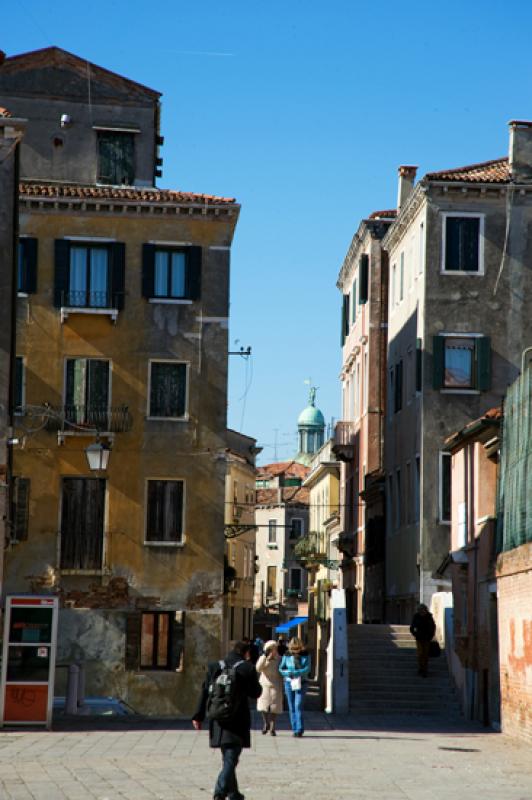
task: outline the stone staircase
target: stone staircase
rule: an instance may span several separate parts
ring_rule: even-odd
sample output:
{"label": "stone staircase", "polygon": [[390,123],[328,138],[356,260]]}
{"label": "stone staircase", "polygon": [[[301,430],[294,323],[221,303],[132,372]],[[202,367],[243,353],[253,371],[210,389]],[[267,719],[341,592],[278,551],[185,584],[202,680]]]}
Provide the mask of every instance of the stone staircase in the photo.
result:
{"label": "stone staircase", "polygon": [[449,678],[445,654],[429,661],[429,674],[427,678],[418,676],[415,641],[411,635],[407,625],[348,625],[349,679],[349,691],[350,711],[364,715],[383,714],[417,714],[451,717],[459,717],[460,708]]}

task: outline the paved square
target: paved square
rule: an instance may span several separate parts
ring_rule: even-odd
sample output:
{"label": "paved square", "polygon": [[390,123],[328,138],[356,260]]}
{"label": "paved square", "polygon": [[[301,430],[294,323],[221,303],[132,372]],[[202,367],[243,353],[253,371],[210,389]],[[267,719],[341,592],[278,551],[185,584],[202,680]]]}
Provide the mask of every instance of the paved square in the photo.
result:
{"label": "paved square", "polygon": [[[416,718],[336,717],[314,712],[307,714],[307,732],[302,740],[291,737],[284,714],[277,737],[261,736],[259,717],[255,715],[251,750],[244,752],[238,770],[240,787],[248,800],[270,800],[284,795],[317,800],[466,800],[532,800],[532,750],[529,746],[474,725]],[[210,751],[206,732],[195,733],[186,722],[173,723],[82,719],[77,725],[62,723],[64,729],[51,732],[0,732],[0,800],[208,800],[211,795],[220,760],[219,751]]]}

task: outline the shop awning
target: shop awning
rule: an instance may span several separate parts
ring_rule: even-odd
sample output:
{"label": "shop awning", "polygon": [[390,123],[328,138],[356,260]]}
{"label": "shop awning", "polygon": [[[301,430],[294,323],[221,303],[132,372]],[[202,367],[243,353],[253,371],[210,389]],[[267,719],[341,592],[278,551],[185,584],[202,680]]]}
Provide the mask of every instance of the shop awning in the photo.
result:
{"label": "shop awning", "polygon": [[284,623],[276,627],[274,631],[281,633],[287,633],[290,629],[298,626],[299,625],[304,624],[308,622],[308,616],[302,616],[300,617],[295,617]]}

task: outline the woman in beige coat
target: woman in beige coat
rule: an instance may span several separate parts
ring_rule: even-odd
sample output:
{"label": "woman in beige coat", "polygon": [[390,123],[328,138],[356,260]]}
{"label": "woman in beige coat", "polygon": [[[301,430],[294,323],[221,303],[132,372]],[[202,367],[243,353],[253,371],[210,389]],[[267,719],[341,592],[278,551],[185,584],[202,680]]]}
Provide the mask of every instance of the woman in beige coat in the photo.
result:
{"label": "woman in beige coat", "polygon": [[260,656],[256,664],[256,668],[259,674],[259,681],[262,687],[262,692],[257,702],[257,710],[262,711],[263,721],[262,733],[265,734],[269,731],[272,736],[276,736],[275,725],[276,715],[282,712],[283,680],[279,672],[280,658],[277,651],[277,643],[271,639],[264,646],[264,654]]}

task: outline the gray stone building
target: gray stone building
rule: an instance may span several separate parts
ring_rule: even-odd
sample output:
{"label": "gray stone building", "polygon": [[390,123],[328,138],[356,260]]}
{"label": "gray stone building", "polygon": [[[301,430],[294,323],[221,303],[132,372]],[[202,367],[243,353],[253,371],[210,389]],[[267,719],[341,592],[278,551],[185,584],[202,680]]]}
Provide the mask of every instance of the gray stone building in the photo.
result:
{"label": "gray stone building", "polygon": [[388,373],[385,454],[387,512],[386,561],[386,614],[389,621],[406,622],[419,601],[429,603],[433,593],[450,587],[436,572],[449,551],[450,519],[450,457],[442,446],[446,437],[500,403],[508,385],[518,376],[523,350],[532,343],[532,276],[529,266],[532,261],[532,122],[510,122],[510,157],[428,174],[414,186],[416,167],[399,168],[398,217],[382,242],[389,254]]}

